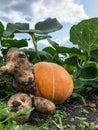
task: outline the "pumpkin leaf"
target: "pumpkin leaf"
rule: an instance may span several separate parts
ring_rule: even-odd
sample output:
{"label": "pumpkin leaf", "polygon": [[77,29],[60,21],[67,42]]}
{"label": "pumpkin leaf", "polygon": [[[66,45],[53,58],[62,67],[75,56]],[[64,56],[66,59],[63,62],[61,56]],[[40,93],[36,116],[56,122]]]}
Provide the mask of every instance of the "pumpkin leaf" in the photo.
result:
{"label": "pumpkin leaf", "polygon": [[58,64],[62,65],[62,60],[64,60],[64,57],[61,55],[59,55],[56,49],[52,47],[46,47],[42,50],[52,55],[53,57],[53,62],[57,63]]}
{"label": "pumpkin leaf", "polygon": [[94,58],[94,62],[95,60],[98,64],[98,49],[96,49],[91,52],[91,57]]}
{"label": "pumpkin leaf", "polygon": [[95,81],[90,81],[89,84],[91,84],[93,87],[98,89],[98,81],[94,80]]}
{"label": "pumpkin leaf", "polygon": [[0,24],[0,41],[4,30],[4,27],[1,21]]}
{"label": "pumpkin leaf", "polygon": [[66,64],[63,64],[63,66],[72,76],[73,74],[77,69],[76,66],[75,66],[68,64],[64,63]]}
{"label": "pumpkin leaf", "polygon": [[[36,62],[38,62],[34,60],[37,59],[36,53],[35,50],[30,48],[31,49],[22,49],[22,51],[24,51],[29,58],[31,62],[32,61],[33,63],[33,61]],[[42,61],[52,61],[53,60],[53,56],[52,55],[48,53],[43,51],[39,51],[39,55],[40,55]]]}
{"label": "pumpkin leaf", "polygon": [[67,58],[64,63],[69,65],[76,66],[77,66],[77,64],[78,58],[76,56],[72,56],[72,57]]}
{"label": "pumpkin leaf", "polygon": [[60,30],[62,27],[62,26],[55,17],[54,19],[48,18],[47,20],[40,22],[39,21],[36,25],[35,23],[35,29],[31,29],[29,28],[29,24],[27,23],[14,23],[16,24],[12,23],[8,23],[6,29],[3,34],[6,38],[7,37],[13,34],[14,33],[33,33],[42,34],[46,34]]}
{"label": "pumpkin leaf", "polygon": [[48,47],[43,48],[43,52],[44,51],[54,56],[56,52],[57,51],[53,48],[48,46]]}
{"label": "pumpkin leaf", "polygon": [[46,20],[42,22],[38,22],[35,26],[35,30],[38,30],[40,34],[41,33],[45,34],[49,33],[54,32],[61,29],[62,27],[62,26],[58,21],[56,18],[50,19],[52,18],[50,18],[46,19]]}
{"label": "pumpkin leaf", "polygon": [[98,77],[98,66],[96,62],[88,62],[87,64],[82,67],[80,74],[80,78],[84,79],[88,79],[87,80],[89,79],[94,80]]}
{"label": "pumpkin leaf", "polygon": [[6,29],[3,34],[5,37],[11,36],[12,34],[16,32],[16,33],[21,32],[27,32],[25,31],[29,30],[29,24],[27,23],[8,23]]}
{"label": "pumpkin leaf", "polygon": [[92,18],[90,19],[81,21],[81,22],[76,25],[72,26],[70,30],[70,40],[73,44],[77,44],[79,47],[87,52],[88,56],[91,56],[91,51],[94,50],[96,49],[94,48],[98,49],[98,18]]}
{"label": "pumpkin leaf", "polygon": [[23,39],[22,40],[18,40],[14,39],[12,40],[10,40],[2,41],[1,44],[3,47],[9,47],[7,48],[15,47],[19,48],[28,46],[28,45],[27,41]]}
{"label": "pumpkin leaf", "polygon": [[84,85],[83,81],[80,80],[82,79],[77,78],[79,79],[75,79],[73,80],[74,82],[75,89],[82,89]]}
{"label": "pumpkin leaf", "polygon": [[58,46],[59,48],[59,44],[56,42],[50,39],[48,39],[48,41],[53,48],[54,46],[55,50]]}
{"label": "pumpkin leaf", "polygon": [[41,57],[42,61],[53,61],[53,56],[46,52],[42,51],[39,52],[39,53]]}

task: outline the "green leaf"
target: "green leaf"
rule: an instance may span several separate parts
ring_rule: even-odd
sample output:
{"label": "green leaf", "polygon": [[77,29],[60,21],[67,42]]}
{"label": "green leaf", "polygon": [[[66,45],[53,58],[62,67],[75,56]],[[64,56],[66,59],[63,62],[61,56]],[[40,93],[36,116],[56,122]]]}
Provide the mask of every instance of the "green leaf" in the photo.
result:
{"label": "green leaf", "polygon": [[91,51],[97,49],[98,49],[98,18],[92,18],[90,19],[81,21],[81,22],[76,25],[72,26],[70,32],[70,41],[75,44],[79,44],[77,45],[82,49],[87,52],[88,56],[92,55],[91,54]]}
{"label": "green leaf", "polygon": [[54,41],[50,39],[48,39],[48,41],[52,46],[53,47],[56,49],[58,46],[59,48],[59,44]]}
{"label": "green leaf", "polygon": [[94,58],[94,62],[95,60],[98,64],[98,49],[94,49],[96,50],[91,51],[91,57]]}
{"label": "green leaf", "polygon": [[1,21],[0,24],[0,41],[2,36],[3,36],[4,27]]}
{"label": "green leaf", "polygon": [[43,52],[44,51],[54,56],[56,52],[57,51],[53,48],[48,46],[48,47],[43,48]]}
{"label": "green leaf", "polygon": [[87,85],[93,86],[91,87],[98,89],[98,81],[96,80],[91,81],[93,80],[89,81],[88,80]]}
{"label": "green leaf", "polygon": [[50,54],[44,51],[39,51],[40,56],[42,61],[51,61],[52,63],[53,60],[53,56]]}
{"label": "green leaf", "polygon": [[75,79],[73,80],[74,82],[75,89],[83,89],[84,84],[82,80],[81,82],[81,79],[77,78],[79,79]]}
{"label": "green leaf", "polygon": [[34,110],[33,106],[32,108],[23,108],[18,111],[4,120],[5,121],[1,121],[4,123],[8,121],[10,121],[17,118],[21,118],[25,116],[26,114],[26,113],[30,112]]}
{"label": "green leaf", "polygon": [[36,130],[36,127],[34,127],[31,125],[26,124],[20,125],[16,125],[18,124],[14,121],[10,122],[8,122],[8,124],[4,125],[4,127],[5,128],[1,129],[0,130]]}
{"label": "green leaf", "polygon": [[3,108],[5,109],[0,109],[0,121],[2,121],[9,113],[8,108]]}
{"label": "green leaf", "polygon": [[16,127],[12,127],[15,129],[12,130],[36,130],[36,128],[30,125],[25,124],[23,125],[16,125]]}
{"label": "green leaf", "polygon": [[[26,54],[26,56],[27,54],[31,62],[32,61],[36,61],[36,63],[38,59],[37,58],[36,53],[34,49],[22,49]],[[43,51],[39,51],[39,55],[40,55],[42,61],[52,61],[53,60],[53,56],[52,55],[48,53]]]}
{"label": "green leaf", "polygon": [[77,48],[74,47],[70,48],[62,46],[57,46],[59,47],[56,47],[57,52],[63,54],[67,53],[68,54],[74,56],[79,56],[83,58],[84,59],[85,59],[85,55]]}
{"label": "green leaf", "polygon": [[6,117],[9,113],[10,111],[8,110],[10,110],[6,103],[2,102],[0,102],[0,121],[2,121],[5,117],[6,119]]}
{"label": "green leaf", "polygon": [[76,66],[75,66],[68,64],[67,65],[64,61],[63,65],[66,70],[72,75],[73,75],[73,73],[77,70]]}
{"label": "green leaf", "polygon": [[41,33],[42,35],[42,33],[45,34],[57,31],[61,29],[62,27],[62,26],[58,21],[56,18],[50,19],[52,18],[49,18],[44,21],[40,22],[38,22],[35,26],[35,30],[38,30],[40,34]]}
{"label": "green leaf", "polygon": [[0,123],[0,130],[4,130],[4,125]]}
{"label": "green leaf", "polygon": [[27,41],[23,39],[22,40],[18,40],[14,39],[12,40],[6,40],[1,42],[1,44],[3,47],[12,48],[10,47],[15,47],[19,48],[28,46],[28,45]]}
{"label": "green leaf", "polygon": [[82,67],[80,74],[80,78],[85,79],[93,79],[93,80],[97,78],[98,74],[98,66],[96,62],[88,62],[87,64]]}
{"label": "green leaf", "polygon": [[69,65],[76,66],[77,66],[77,64],[78,58],[75,56],[71,56],[73,57],[70,57],[64,60],[66,61],[64,63]]}
{"label": "green leaf", "polygon": [[6,29],[3,34],[5,37],[9,36],[16,32],[22,32],[20,31],[25,32],[27,32],[24,30],[29,30],[29,24],[27,23],[14,23],[16,24],[12,23],[8,23]]}

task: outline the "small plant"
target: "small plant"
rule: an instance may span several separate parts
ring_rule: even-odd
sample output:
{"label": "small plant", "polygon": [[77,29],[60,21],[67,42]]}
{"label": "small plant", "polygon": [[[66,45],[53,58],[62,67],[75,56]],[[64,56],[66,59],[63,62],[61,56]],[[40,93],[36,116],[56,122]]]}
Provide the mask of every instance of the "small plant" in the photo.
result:
{"label": "small plant", "polygon": [[55,120],[52,121],[55,126],[60,130],[64,130],[65,127],[62,122],[62,118],[60,117],[59,116],[58,122],[54,121]]}
{"label": "small plant", "polygon": [[98,125],[95,124],[96,121],[91,123],[87,122],[87,118],[83,117],[77,117],[75,118],[79,120],[79,126],[78,126],[81,130],[90,129],[88,130],[93,130],[98,128]]}
{"label": "small plant", "polygon": [[63,120],[63,118],[66,119],[68,115],[69,114],[65,112],[67,111],[63,111],[62,113],[62,111],[58,109],[59,110],[56,110],[54,117],[55,120],[58,120],[60,116]]}
{"label": "small plant", "polygon": [[82,108],[81,108],[78,113],[81,114],[85,114],[86,115],[90,113],[86,110],[87,109]]}

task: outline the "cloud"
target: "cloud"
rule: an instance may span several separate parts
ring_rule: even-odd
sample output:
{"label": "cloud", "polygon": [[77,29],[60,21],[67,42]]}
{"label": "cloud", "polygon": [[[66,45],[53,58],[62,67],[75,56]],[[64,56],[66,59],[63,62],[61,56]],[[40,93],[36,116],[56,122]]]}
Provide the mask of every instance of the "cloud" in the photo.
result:
{"label": "cloud", "polygon": [[11,22],[27,22],[31,23],[32,28],[33,27],[35,23],[41,20],[45,19],[49,17],[55,17],[61,22],[72,23],[80,21],[82,19],[88,18],[88,17],[85,12],[83,6],[76,3],[75,0],[48,0],[50,1],[44,0],[19,0],[21,1],[13,0],[8,1],[4,0],[0,0],[0,20],[6,23]]}
{"label": "cloud", "polygon": [[[66,23],[71,25],[75,23],[80,21],[80,20],[88,18],[87,14],[86,14],[82,4],[79,4],[75,1],[77,0],[18,0],[20,1],[14,0],[0,0],[0,21],[5,25],[10,22],[11,23],[19,22],[23,22],[30,23],[30,28],[34,28],[35,23],[36,23],[42,20],[46,19],[50,17],[53,18],[57,18],[61,23],[62,24]],[[64,30],[62,33],[55,35],[58,36],[59,42],[56,38],[56,41],[60,43],[60,45],[65,45],[65,44],[70,46],[69,44],[68,37],[67,37],[61,34],[63,33],[64,35]],[[45,40],[44,41],[40,41],[40,43],[38,43],[39,48],[41,48],[48,45],[49,47],[49,43]],[[29,46],[32,47],[32,43],[30,42],[29,41]],[[62,35],[65,38],[61,38]],[[67,30],[68,32],[70,31],[68,30]],[[60,42],[61,40],[61,44]]]}
{"label": "cloud", "polygon": [[71,23],[73,23],[85,18],[89,18],[88,17],[85,12],[82,5],[80,5],[76,4],[74,0],[62,0],[58,1],[60,0],[56,0],[52,1],[54,0],[47,1],[47,2],[46,4],[45,0],[41,0],[38,2],[38,6],[36,3],[32,3],[32,12],[34,12],[34,18],[41,19],[41,18],[50,17],[55,17],[61,21]]}

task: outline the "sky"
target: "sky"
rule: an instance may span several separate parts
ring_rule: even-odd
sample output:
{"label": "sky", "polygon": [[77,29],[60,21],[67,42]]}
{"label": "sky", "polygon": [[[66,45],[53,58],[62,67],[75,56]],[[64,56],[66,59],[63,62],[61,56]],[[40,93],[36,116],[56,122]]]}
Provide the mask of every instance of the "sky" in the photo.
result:
{"label": "sky", "polygon": [[[70,34],[69,33],[71,27],[75,24],[76,24],[82,20],[94,17],[98,17],[98,9],[97,4],[98,6],[98,0],[0,0],[0,21],[6,26],[7,23],[16,23],[14,22],[28,23],[30,24],[30,28],[33,29],[35,24],[40,21],[42,21],[50,17],[51,18],[57,18],[59,22],[63,25],[63,28],[59,31],[55,32],[51,34],[53,38],[52,39],[59,43],[61,45],[67,46],[69,47],[74,46],[69,41]],[[46,40],[39,42],[39,48],[41,48],[48,45],[48,43]],[[21,38],[25,36],[28,37],[30,37],[27,35],[16,35],[17,38]],[[32,47],[32,43],[30,41],[29,46]]]}

